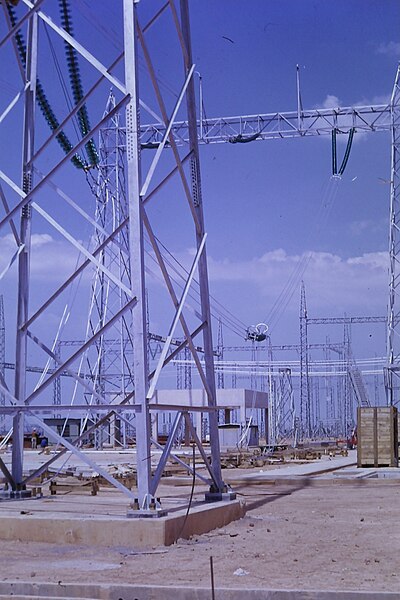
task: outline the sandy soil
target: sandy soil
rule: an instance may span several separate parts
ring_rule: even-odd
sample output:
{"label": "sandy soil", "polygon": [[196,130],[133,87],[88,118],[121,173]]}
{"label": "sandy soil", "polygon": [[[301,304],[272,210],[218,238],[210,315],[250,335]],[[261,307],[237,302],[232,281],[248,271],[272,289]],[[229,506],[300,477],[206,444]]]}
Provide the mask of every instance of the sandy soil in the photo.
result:
{"label": "sandy soil", "polygon": [[62,546],[39,543],[3,542],[0,547],[0,580],[125,583],[172,585],[190,585],[209,586],[210,578],[209,558],[213,556],[216,587],[283,589],[316,589],[396,591],[400,589],[399,559],[400,547],[398,484],[395,480],[370,480],[310,486],[266,485],[247,486],[237,490],[247,502],[248,512],[244,518],[221,529],[187,540],[181,540],[172,547],[149,548],[146,552],[123,547],[95,548],[68,545]]}

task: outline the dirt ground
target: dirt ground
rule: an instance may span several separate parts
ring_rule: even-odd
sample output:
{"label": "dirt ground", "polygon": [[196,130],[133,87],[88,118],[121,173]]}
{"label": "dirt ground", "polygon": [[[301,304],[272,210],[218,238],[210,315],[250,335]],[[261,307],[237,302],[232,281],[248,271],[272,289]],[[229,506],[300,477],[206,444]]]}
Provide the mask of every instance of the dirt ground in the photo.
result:
{"label": "dirt ground", "polygon": [[[265,484],[236,486],[236,490],[247,503],[248,511],[244,518],[221,529],[186,540],[182,540],[170,547],[150,548],[146,551],[120,547],[98,548],[68,545],[62,546],[40,543],[2,542],[0,546],[0,581],[13,580],[60,582],[121,583],[210,586],[210,556],[214,557],[215,587],[321,590],[363,590],[396,592],[400,590],[399,558],[400,552],[399,483],[394,480],[364,480],[311,485]],[[184,487],[178,493],[189,493]]]}

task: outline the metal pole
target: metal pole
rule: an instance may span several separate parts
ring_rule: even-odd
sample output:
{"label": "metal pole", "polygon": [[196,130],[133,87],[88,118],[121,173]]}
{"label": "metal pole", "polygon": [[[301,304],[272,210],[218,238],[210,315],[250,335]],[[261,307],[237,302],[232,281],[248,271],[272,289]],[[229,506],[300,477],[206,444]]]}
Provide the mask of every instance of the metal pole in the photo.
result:
{"label": "metal pole", "polygon": [[309,375],[308,362],[308,331],[306,299],[304,282],[301,282],[301,288],[300,311],[300,411],[301,435],[304,436],[304,432],[311,439],[311,427],[310,396]]}
{"label": "metal pole", "polygon": [[[200,230],[196,230],[197,248],[201,244],[204,234],[204,221],[202,205],[202,198],[196,113],[194,81],[192,77],[188,85],[186,94],[188,118],[189,138],[190,149],[193,153],[191,159],[191,172],[193,200]],[[209,406],[216,406],[216,391],[211,324],[211,316],[209,300],[209,292],[206,250],[205,248],[199,260],[199,277],[202,320],[206,325],[203,331],[204,347],[204,355],[206,375],[209,388],[208,401]],[[222,479],[220,459],[220,449],[218,431],[218,420],[217,411],[210,411],[209,416],[209,427],[213,474],[217,485],[216,493],[222,493],[226,488]],[[182,33],[187,55],[187,64],[185,64],[185,73],[189,72],[192,67],[192,60],[191,41],[188,0],[181,0],[180,4],[182,27]]]}
{"label": "metal pole", "polygon": [[[15,397],[20,403],[24,403],[26,395],[27,331],[21,328],[28,318],[29,282],[31,238],[31,208],[29,203],[22,207],[20,225],[20,241],[24,247],[18,258],[18,284],[17,317],[15,387]],[[28,34],[26,70],[25,81],[29,84],[25,92],[22,162],[22,190],[26,195],[32,190],[33,165],[29,163],[34,153],[35,107],[37,68],[38,22],[37,13],[33,12],[28,21]],[[17,413],[13,419],[12,450],[12,473],[16,489],[20,489],[23,478],[23,459],[24,419],[23,415]]]}
{"label": "metal pole", "polygon": [[136,440],[138,491],[138,500],[140,509],[147,510],[150,504],[151,474],[150,439],[151,433],[148,403],[146,398],[148,390],[147,338],[146,329],[145,288],[143,226],[141,214],[141,174],[139,104],[137,50],[136,17],[136,3],[131,0],[123,0],[124,17],[125,83],[130,99],[126,107],[127,182],[129,225],[129,245],[131,272],[131,288],[138,301],[133,311],[133,328],[135,403],[141,405],[141,410],[136,413]]}

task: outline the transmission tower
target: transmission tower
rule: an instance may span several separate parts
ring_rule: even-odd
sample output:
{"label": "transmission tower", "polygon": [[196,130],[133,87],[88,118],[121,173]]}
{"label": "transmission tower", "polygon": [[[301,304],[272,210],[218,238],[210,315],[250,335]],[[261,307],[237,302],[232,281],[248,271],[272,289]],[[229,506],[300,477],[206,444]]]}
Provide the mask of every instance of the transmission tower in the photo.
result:
{"label": "transmission tower", "polygon": [[279,369],[279,393],[277,396],[276,408],[275,409],[276,413],[275,417],[276,421],[276,435],[275,444],[291,438],[294,436],[295,423],[295,414],[294,395],[290,368]]}
{"label": "transmission tower", "polygon": [[[95,230],[92,242],[93,248],[103,247],[98,257],[99,266],[94,269],[89,306],[88,324],[85,342],[100,331],[108,320],[113,319],[127,303],[132,283],[129,248],[128,211],[127,189],[125,177],[125,135],[121,130],[119,112],[113,114],[116,106],[116,98],[111,90],[102,119],[112,114],[99,133],[99,156],[97,180],[92,182],[92,189],[95,199]],[[97,393],[111,403],[119,402],[134,389],[133,362],[132,311],[129,310],[100,336],[84,357],[83,372],[89,375]],[[96,445],[100,446],[108,434],[110,443],[115,444],[115,423],[111,423],[110,432],[103,432],[96,437]],[[105,240],[115,231],[119,231],[113,238],[113,244],[105,244]],[[95,402],[95,397],[90,393],[85,395],[88,404]],[[113,273],[115,280],[108,278],[106,272]]]}
{"label": "transmission tower", "polygon": [[[23,164],[20,174],[6,174],[7,166],[0,169],[0,177],[7,188],[0,221],[0,227],[11,224],[18,252],[18,269],[15,388],[13,393],[1,388],[15,407],[13,419],[13,452],[9,484],[13,493],[22,494],[30,480],[47,468],[46,462],[28,476],[24,473],[23,435],[25,412],[48,435],[93,468],[131,499],[134,516],[162,514],[155,494],[181,422],[185,421],[194,434],[186,406],[176,406],[176,422],[154,473],[151,464],[151,405],[162,370],[181,349],[189,348],[208,399],[211,459],[207,466],[211,499],[220,500],[227,490],[222,478],[220,463],[209,293],[200,169],[188,4],[187,0],[180,0],[179,7],[171,0],[145,24],[138,1],[122,0],[122,19],[116,18],[114,25],[119,28],[124,52],[106,66],[73,36],[66,10],[59,27],[55,3],[33,3],[23,0],[16,7],[17,17],[11,4],[2,2],[8,31],[0,44],[1,49],[6,44],[17,61],[16,72],[21,74],[24,113],[22,145],[13,144],[13,164]],[[133,493],[76,447],[82,442],[82,435],[72,444],[52,430],[35,409],[36,400],[46,404],[44,393],[63,372],[68,372],[86,399],[107,408],[106,414],[88,428],[87,436],[111,420],[116,411],[134,416],[138,486]],[[147,205],[161,191],[172,176],[180,179],[185,203],[179,205],[187,230],[195,233],[196,254],[182,290],[175,287],[166,265]],[[55,291],[45,291],[44,300],[32,309],[29,302],[31,237],[37,222],[31,218],[34,210],[80,254],[80,263]],[[82,343],[69,347],[70,355],[59,358],[41,338],[38,319],[45,320],[56,301],[61,302],[79,276],[94,268],[89,324]],[[149,374],[146,318],[144,233],[145,229],[164,284],[163,291],[171,301],[173,315],[155,371]],[[38,23],[44,21],[51,37],[65,44],[73,82],[75,106],[59,122],[51,109],[36,74],[46,74],[40,63],[48,59],[48,53],[38,35]],[[163,98],[152,57],[154,36],[145,35],[149,26],[164,40],[166,29],[161,22],[168,17],[174,32],[166,42],[177,49],[171,58],[179,89],[173,106]],[[43,353],[43,361],[53,360],[59,365],[35,387],[26,379],[28,345]],[[92,95],[111,86],[116,100],[111,97],[105,113],[90,130],[83,108]],[[140,123],[146,110],[166,129],[158,143],[148,145],[150,155],[143,161]],[[86,174],[96,198],[96,221],[84,210],[85,202],[74,202],[77,173]],[[197,271],[200,293],[200,322],[193,324],[187,320],[185,302]],[[101,143],[98,181],[92,175],[93,160],[88,164],[78,155],[83,148],[93,148],[92,138],[106,127]],[[181,155],[171,130],[179,112],[188,126],[188,154]],[[39,147],[34,143],[45,136],[34,135],[37,128],[36,99],[50,126],[51,134]],[[81,139],[74,145],[69,143],[64,132],[75,115],[84,120]],[[86,96],[82,94],[77,65],[78,56],[94,76],[94,82]],[[89,250],[80,242],[82,230],[78,218],[95,225],[96,232]],[[62,221],[54,211],[54,193],[60,198],[61,204],[74,212],[76,219]],[[149,96],[159,115],[139,95],[139,52],[144,60],[146,75],[141,93]],[[125,110],[125,142],[119,146],[119,138],[107,138],[119,134],[118,114]],[[171,352],[171,340],[180,325],[184,342]],[[201,334],[203,338],[204,367],[193,339]],[[61,158],[53,149],[57,140],[66,154]],[[67,193],[52,182],[53,175],[62,180]],[[119,369],[117,384],[109,376],[114,366]],[[35,170],[39,156],[46,170],[40,174]],[[5,112],[15,112],[16,99],[12,99]],[[20,232],[17,236],[13,219],[20,216]],[[119,160],[125,160],[124,175],[118,171]],[[164,158],[166,151],[174,162],[173,168]],[[123,157],[117,155],[123,145],[126,150]],[[51,186],[51,198],[42,192]],[[109,342],[119,339],[119,349]],[[91,378],[81,377],[86,368]],[[68,411],[68,406],[59,406],[57,410]],[[113,73],[119,62],[118,76]],[[26,31],[26,45],[21,37]]]}
{"label": "transmission tower", "polygon": [[[218,328],[217,347],[218,361],[222,362],[224,359],[224,353],[223,330],[222,321],[219,317]],[[217,387],[222,390],[225,386],[223,365],[220,365],[217,372]]]}
{"label": "transmission tower", "polygon": [[304,282],[301,283],[300,306],[300,420],[302,431],[302,435],[311,438],[312,434],[311,412],[310,401],[309,368],[308,365],[309,361],[308,352],[308,332],[307,313],[305,287]]}
{"label": "transmission tower", "polygon": [[389,255],[390,259],[389,280],[388,322],[387,343],[387,367],[385,381],[387,401],[387,405],[397,405],[399,399],[395,392],[399,385],[400,371],[400,343],[399,339],[400,329],[400,310],[398,298],[399,294],[399,270],[400,262],[399,247],[400,239],[398,230],[400,221],[400,65],[397,72],[390,104],[391,130],[391,167],[390,190],[390,221],[389,244]]}

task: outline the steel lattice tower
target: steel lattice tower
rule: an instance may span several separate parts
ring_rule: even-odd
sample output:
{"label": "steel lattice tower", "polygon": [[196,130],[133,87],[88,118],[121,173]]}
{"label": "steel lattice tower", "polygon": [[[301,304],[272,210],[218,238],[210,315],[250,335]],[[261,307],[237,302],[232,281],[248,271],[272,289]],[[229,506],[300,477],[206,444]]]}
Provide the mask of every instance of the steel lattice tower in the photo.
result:
{"label": "steel lattice tower", "polygon": [[[224,353],[223,330],[222,321],[220,317],[218,324],[217,352],[218,356],[218,361],[224,361]],[[220,365],[217,372],[217,387],[221,389],[225,388],[224,374],[223,365]]]}
{"label": "steel lattice tower", "polygon": [[395,392],[399,385],[400,369],[400,310],[399,295],[400,289],[399,274],[400,252],[400,237],[399,233],[400,219],[400,66],[398,67],[390,104],[391,126],[391,150],[390,207],[389,257],[390,261],[389,295],[388,310],[387,355],[387,365],[385,382],[386,386],[387,404],[395,406],[398,402],[398,397]]}
{"label": "steel lattice tower", "polygon": [[[12,4],[2,3],[8,30],[1,41],[15,58],[22,81],[23,115],[23,141],[13,145],[14,163],[23,167],[8,175],[0,169],[0,179],[7,185],[0,226],[11,225],[17,251],[18,269],[15,388],[13,393],[1,384],[2,391],[10,402],[13,421],[13,448],[11,472],[6,476],[12,492],[24,493],[28,482],[46,469],[46,463],[28,475],[24,474],[23,434],[25,414],[52,439],[77,456],[130,498],[135,515],[155,516],[160,507],[155,495],[180,424],[186,422],[200,448],[201,444],[191,424],[186,406],[176,406],[176,421],[154,473],[151,464],[151,406],[162,370],[179,351],[189,348],[207,397],[212,461],[206,464],[212,500],[220,500],[227,489],[222,479],[220,463],[209,295],[195,97],[188,2],[171,0],[146,23],[135,0],[122,0],[115,26],[119,25],[123,49],[107,66],[68,30],[65,14],[59,26],[55,4],[22,0],[14,16]],[[103,414],[86,432],[86,437],[113,420],[115,414],[135,416],[136,459],[138,484],[136,494],[128,489],[78,449],[82,435],[71,443],[51,428],[35,410],[35,402],[46,402],[44,393],[64,371],[74,379],[83,396],[102,406]],[[175,176],[184,199],[178,208],[183,214],[185,226],[194,236],[196,253],[182,289],[175,289],[162,253],[147,204]],[[42,300],[33,308],[29,303],[31,276],[30,270],[33,211],[37,214],[79,254],[79,262],[54,290],[44,290]],[[60,358],[43,339],[39,322],[45,322],[54,302],[61,302],[81,274],[94,268],[89,324],[84,341],[66,346],[69,354]],[[92,86],[86,95],[74,94],[75,106],[66,108],[61,121],[56,118],[44,94],[44,87],[37,77],[42,62],[48,58],[38,31],[38,22],[44,22],[53,37],[67,48],[69,66],[74,72],[74,91],[80,91],[77,64],[78,55],[93,75]],[[145,230],[163,281],[163,292],[171,302],[173,314],[155,371],[150,374],[148,363],[148,335],[146,323]],[[79,154],[105,126],[112,123],[111,134],[119,133],[118,115],[124,110],[125,144],[116,139],[102,138],[98,181],[88,173],[96,199],[96,222],[81,204],[70,197],[76,193],[77,167],[81,175],[94,165],[81,160]],[[174,45],[171,61],[179,91],[173,105],[164,99],[153,61],[153,37],[146,34],[148,27],[157,28],[161,40],[166,36],[162,20],[170,18],[172,33],[166,42]],[[91,129],[87,126],[75,146],[68,142],[63,130],[77,114],[82,115],[88,98],[111,84],[117,99],[111,100],[106,112]],[[142,159],[141,112],[148,111],[166,129],[160,140],[150,146],[148,161]],[[28,349],[31,345],[40,353],[44,363],[54,360],[58,368],[44,373],[40,384],[35,387],[26,378]],[[196,272],[198,276],[201,308],[195,325],[187,320],[185,303]],[[188,126],[188,153],[181,156],[172,128],[179,112]],[[82,226],[78,219],[94,224],[96,232],[89,251],[81,241]],[[37,124],[36,99],[52,132],[35,137]],[[54,195],[61,199],[62,206],[74,211],[75,219],[63,220],[54,211]],[[178,324],[185,340],[172,352],[171,342]],[[194,339],[201,334],[203,340],[204,364],[200,359]],[[51,179],[61,171],[68,171],[63,179],[64,192]],[[141,93],[148,95],[158,114],[138,95],[141,80],[144,84]],[[122,156],[116,156],[124,144],[125,176],[117,169]],[[147,79],[138,73],[139,55],[144,62]],[[53,151],[56,140],[61,142],[65,157]],[[114,368],[119,370],[117,385],[109,376]],[[16,100],[12,99],[6,111],[15,111]],[[45,160],[38,161],[45,172],[35,172],[39,156]],[[13,220],[20,217],[20,230],[18,235]],[[84,363],[91,378],[81,377]],[[71,408],[60,406],[57,410],[68,412]],[[42,194],[49,185],[52,193]],[[119,339],[118,349],[112,342]],[[162,154],[164,168],[159,166]],[[118,62],[122,66],[115,75]]]}
{"label": "steel lattice tower", "polygon": [[302,431],[302,435],[311,438],[312,434],[311,412],[310,401],[309,371],[308,366],[308,332],[307,313],[305,287],[304,282],[301,283],[300,308],[300,420]]}
{"label": "steel lattice tower", "polygon": [[[87,334],[85,339],[89,339],[99,331],[109,319],[114,317],[128,301],[128,293],[123,288],[130,289],[131,284],[128,230],[127,220],[128,214],[125,173],[125,132],[121,132],[120,115],[116,112],[99,132],[99,157],[97,181],[93,183],[92,191],[95,197],[95,230],[92,243],[93,248],[105,246],[99,256],[100,267],[95,268],[91,288]],[[128,310],[116,324],[99,337],[92,349],[87,352],[83,369],[95,384],[96,391],[110,402],[119,402],[127,393],[131,393],[134,387],[132,363],[133,351],[132,326],[132,313]],[[103,118],[115,109],[116,101],[112,91],[109,96]],[[105,240],[118,229],[112,244],[104,244]],[[106,270],[115,275],[116,283],[105,275]],[[94,397],[86,394],[88,403],[93,403]]]}

